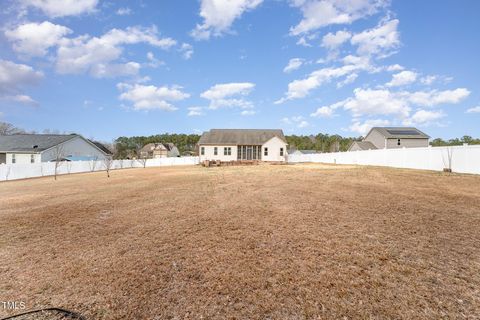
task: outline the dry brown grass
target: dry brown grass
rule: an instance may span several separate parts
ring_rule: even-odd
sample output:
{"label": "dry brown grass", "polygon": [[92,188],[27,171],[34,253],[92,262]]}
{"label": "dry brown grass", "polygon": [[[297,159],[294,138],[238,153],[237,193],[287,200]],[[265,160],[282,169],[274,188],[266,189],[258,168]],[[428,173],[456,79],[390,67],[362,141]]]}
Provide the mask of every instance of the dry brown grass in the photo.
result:
{"label": "dry brown grass", "polygon": [[[79,312],[91,319],[438,319],[480,318],[480,177],[395,169],[306,165],[272,166],[262,165],[250,167],[228,167],[212,168],[190,167],[135,169],[112,172],[109,180],[104,172],[62,176],[56,182],[51,178],[0,183],[0,301],[26,301],[27,308],[60,307]],[[0,317],[13,313],[0,309]]]}

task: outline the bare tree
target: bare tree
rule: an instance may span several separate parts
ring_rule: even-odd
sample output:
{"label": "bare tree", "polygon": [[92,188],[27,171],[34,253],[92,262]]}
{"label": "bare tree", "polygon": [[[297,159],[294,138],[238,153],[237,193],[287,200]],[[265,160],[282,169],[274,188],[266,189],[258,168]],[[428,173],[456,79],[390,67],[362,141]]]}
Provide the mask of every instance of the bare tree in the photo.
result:
{"label": "bare tree", "polygon": [[96,168],[97,160],[98,162],[98,158],[99,157],[95,156],[89,161],[89,167],[91,172],[94,172]]}
{"label": "bare tree", "polygon": [[140,156],[137,160],[143,167],[144,168],[146,168],[146,164],[148,159],[144,156]]}
{"label": "bare tree", "polygon": [[145,169],[147,161],[147,156],[143,154],[141,150],[143,146],[139,144],[136,147],[136,155],[137,159],[136,159]]}
{"label": "bare tree", "polygon": [[24,133],[25,131],[19,128],[18,128],[11,124],[6,122],[0,122],[0,136],[3,135],[11,135],[15,134]]}
{"label": "bare tree", "polygon": [[62,144],[55,146],[54,151],[54,158],[55,164],[54,175],[54,179],[57,180],[58,169],[61,164],[63,163],[64,157],[64,149]]}
{"label": "bare tree", "polygon": [[452,172],[452,168],[453,152],[453,148],[451,147],[447,147],[446,150],[446,158],[445,158],[442,153],[442,158],[444,165],[444,171],[447,172]]}
{"label": "bare tree", "polygon": [[103,160],[103,164],[105,168],[107,173],[107,176],[109,179],[110,175],[110,171],[112,167],[114,161],[112,156],[108,155]]}

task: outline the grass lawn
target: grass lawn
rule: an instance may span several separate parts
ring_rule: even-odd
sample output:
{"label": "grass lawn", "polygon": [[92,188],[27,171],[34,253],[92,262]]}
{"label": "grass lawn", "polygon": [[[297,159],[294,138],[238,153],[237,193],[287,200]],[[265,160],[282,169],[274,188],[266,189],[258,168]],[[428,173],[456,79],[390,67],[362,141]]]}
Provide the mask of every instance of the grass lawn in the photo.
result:
{"label": "grass lawn", "polygon": [[[25,301],[27,310],[45,307],[59,307],[78,312],[90,319],[438,319],[480,318],[480,176],[456,175],[419,171],[369,167],[312,165],[298,165],[206,168],[198,167],[168,167],[113,171],[108,179],[105,172],[60,176],[56,182],[53,177],[0,183],[0,301]],[[0,308],[0,318],[17,313]]]}

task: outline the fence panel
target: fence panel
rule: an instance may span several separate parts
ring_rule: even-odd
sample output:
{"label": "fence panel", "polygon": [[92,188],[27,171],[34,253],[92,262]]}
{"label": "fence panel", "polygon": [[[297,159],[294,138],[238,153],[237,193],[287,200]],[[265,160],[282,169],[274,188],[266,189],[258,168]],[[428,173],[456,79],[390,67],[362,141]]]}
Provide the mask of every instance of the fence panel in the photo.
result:
{"label": "fence panel", "polygon": [[[13,180],[46,176],[51,176],[55,174],[55,162],[41,162],[43,163],[25,164],[0,164],[0,181]],[[76,173],[102,171],[106,170],[105,163],[102,161],[73,161],[69,162],[60,162],[57,168],[57,174],[60,175]],[[145,166],[148,167],[169,166],[192,165],[199,164],[199,157],[179,157],[177,158],[169,158],[147,159]],[[136,160],[114,160],[111,166],[111,170],[115,170],[131,168],[143,168],[143,162]]]}
{"label": "fence panel", "polygon": [[462,145],[464,146],[441,147],[411,148],[389,149],[329,153],[298,155],[288,155],[288,163],[315,162],[321,163],[342,164],[369,165],[402,168],[419,169],[440,171],[451,166],[453,172],[463,173],[480,174],[480,145]]}

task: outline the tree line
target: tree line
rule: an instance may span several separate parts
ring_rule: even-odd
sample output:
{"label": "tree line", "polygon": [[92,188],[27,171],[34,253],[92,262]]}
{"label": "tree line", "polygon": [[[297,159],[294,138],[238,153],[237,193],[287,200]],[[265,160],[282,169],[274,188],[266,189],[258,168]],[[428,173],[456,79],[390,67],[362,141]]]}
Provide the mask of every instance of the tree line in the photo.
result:
{"label": "tree line", "polygon": [[[140,148],[149,143],[174,143],[177,147],[181,155],[186,155],[196,152],[195,148],[197,143],[200,138],[199,134],[173,134],[166,133],[157,135],[143,136],[135,136],[129,137],[123,136],[116,139],[111,143],[103,143],[114,152],[114,158],[121,159],[136,157]],[[309,150],[314,150],[318,152],[324,152],[347,151],[352,142],[362,140],[364,137],[345,137],[336,134],[332,135],[319,133],[315,135],[287,135],[286,138],[290,149]],[[431,140],[430,144],[433,146],[457,146],[465,143],[472,144],[480,144],[480,138],[473,138],[470,136],[462,136],[464,137],[445,140],[438,138]],[[0,135],[24,133],[27,131],[5,122],[0,122]],[[51,133],[54,131],[46,130],[43,133]]]}

